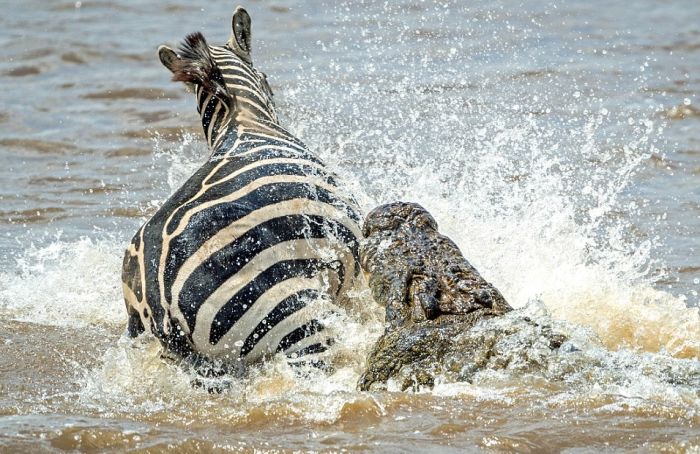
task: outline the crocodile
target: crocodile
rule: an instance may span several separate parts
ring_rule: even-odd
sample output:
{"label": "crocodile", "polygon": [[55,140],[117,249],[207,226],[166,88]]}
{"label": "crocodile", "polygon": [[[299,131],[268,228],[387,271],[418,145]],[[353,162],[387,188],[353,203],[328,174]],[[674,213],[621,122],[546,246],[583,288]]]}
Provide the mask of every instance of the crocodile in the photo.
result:
{"label": "crocodile", "polygon": [[[377,207],[368,214],[363,225],[363,239],[360,246],[360,261],[373,297],[385,310],[385,331],[373,346],[357,385],[360,390],[386,389],[388,380],[396,382],[400,390],[433,387],[438,376],[451,381],[468,381],[475,372],[486,367],[507,367],[515,358],[502,350],[515,338],[529,345],[520,352],[555,351],[566,341],[566,336],[549,326],[542,326],[529,317],[514,311],[497,288],[485,280],[467,260],[454,242],[439,232],[437,223],[427,210],[417,203],[395,202]],[[538,358],[518,358],[521,368],[537,368]],[[504,316],[510,317],[507,323],[493,323]]]}

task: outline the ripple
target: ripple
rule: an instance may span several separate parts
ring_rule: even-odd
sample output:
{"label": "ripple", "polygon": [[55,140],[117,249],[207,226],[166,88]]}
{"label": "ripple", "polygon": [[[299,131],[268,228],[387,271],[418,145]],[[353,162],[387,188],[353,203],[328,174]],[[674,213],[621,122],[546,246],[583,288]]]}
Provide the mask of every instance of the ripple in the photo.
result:
{"label": "ripple", "polygon": [[165,127],[149,128],[137,130],[132,130],[124,132],[124,136],[131,138],[151,139],[156,138],[171,142],[183,142],[187,137],[192,135],[201,136],[201,127]]}
{"label": "ripple", "polygon": [[693,117],[700,117],[700,110],[692,105],[682,104],[675,106],[668,109],[663,112],[664,116],[669,119],[674,120],[681,120]]}
{"label": "ripple", "polygon": [[130,147],[122,147],[107,151],[105,155],[110,158],[129,157],[140,156],[144,156],[149,154],[153,151],[148,148]]}
{"label": "ripple", "polygon": [[107,184],[99,181],[95,181],[94,184],[90,185],[87,187],[82,187],[70,189],[66,192],[71,193],[79,193],[88,196],[94,194],[110,194],[124,190],[124,185],[119,185]]}
{"label": "ripple", "polygon": [[21,66],[8,71],[5,74],[12,77],[22,77],[36,75],[41,73],[40,69],[35,66]]}
{"label": "ripple", "polygon": [[107,89],[107,90],[90,93],[81,96],[86,99],[104,100],[125,99],[145,99],[149,100],[164,99],[181,98],[181,92],[173,90],[166,90],[159,88],[154,88],[145,87],[141,88]]}
{"label": "ripple", "polygon": [[81,64],[85,64],[86,62],[80,55],[74,52],[69,52],[61,55],[62,62],[63,61],[68,63]]}
{"label": "ripple", "polygon": [[33,60],[42,58],[47,57],[53,55],[56,51],[56,49],[51,47],[44,47],[36,49],[30,50],[19,54],[15,54],[14,59],[26,61],[27,60]]}
{"label": "ripple", "polygon": [[683,274],[692,274],[700,272],[700,266],[682,266],[677,268],[678,273]]}
{"label": "ripple", "polygon": [[26,182],[30,185],[37,185],[42,186],[49,185],[64,184],[70,182],[70,183],[83,182],[91,182],[96,180],[89,178],[64,177],[48,176],[36,176],[31,178]]}
{"label": "ripple", "polygon": [[161,111],[141,112],[132,112],[133,115],[137,117],[141,120],[146,123],[154,123],[162,121],[173,117],[177,114],[171,110],[159,110]]}
{"label": "ripple", "polygon": [[539,70],[531,70],[519,72],[509,77],[514,80],[529,79],[533,79],[550,78],[558,73],[554,70],[544,69]]}
{"label": "ripple", "polygon": [[67,214],[65,209],[57,207],[47,207],[45,208],[37,208],[22,210],[18,210],[0,211],[0,223],[7,224],[14,224],[18,223],[27,224],[39,224],[51,222],[60,219],[66,218]]}
{"label": "ripple", "polygon": [[130,206],[128,207],[116,207],[105,211],[104,214],[110,216],[116,217],[133,218],[142,218],[142,217],[151,215],[157,210],[153,207],[139,206]]}
{"label": "ripple", "polygon": [[269,7],[270,11],[277,13],[289,13],[291,10],[291,8],[286,6],[280,5],[272,5]]}
{"label": "ripple", "polygon": [[80,150],[77,146],[63,142],[34,139],[26,139],[10,138],[8,139],[0,139],[0,146],[8,147],[32,151],[44,154],[63,154],[74,153]]}

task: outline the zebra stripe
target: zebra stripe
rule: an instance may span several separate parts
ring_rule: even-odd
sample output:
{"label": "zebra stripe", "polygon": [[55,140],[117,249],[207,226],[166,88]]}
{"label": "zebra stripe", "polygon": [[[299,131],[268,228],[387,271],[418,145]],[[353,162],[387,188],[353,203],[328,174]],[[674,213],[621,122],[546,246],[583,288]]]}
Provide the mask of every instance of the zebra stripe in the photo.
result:
{"label": "zebra stripe", "polygon": [[[239,239],[255,227],[263,225],[273,219],[292,216],[303,211],[306,215],[322,217],[332,214],[332,209],[325,204],[314,201],[306,201],[298,198],[291,203],[284,203],[269,205],[242,218],[222,229],[202,244],[195,252],[188,256],[182,265],[178,268],[178,272],[171,285],[173,297],[173,305],[179,304],[179,295],[183,288],[185,280],[189,278],[195,270],[197,265],[204,263],[206,259],[217,253],[226,246]],[[354,229],[353,221],[348,217],[339,222],[357,238],[361,233]]]}
{"label": "zebra stripe", "polygon": [[[346,299],[359,276],[358,240],[361,236],[359,211],[354,201],[342,193],[337,179],[303,143],[279,125],[266,75],[253,67],[249,55],[249,30],[234,30],[233,37],[225,46],[208,46],[201,34],[188,35],[178,54],[166,47],[159,48],[160,61],[173,72],[173,78],[193,86],[205,138],[212,152],[207,162],[141,227],[127,249],[124,259],[122,281],[129,319],[128,332],[133,336],[148,328],[169,350],[185,357],[232,363],[242,360],[248,364],[273,353],[285,353],[293,364],[319,364],[332,353],[333,336],[321,321]],[[234,27],[245,27],[246,20],[233,20]],[[248,15],[240,7],[234,15]]]}

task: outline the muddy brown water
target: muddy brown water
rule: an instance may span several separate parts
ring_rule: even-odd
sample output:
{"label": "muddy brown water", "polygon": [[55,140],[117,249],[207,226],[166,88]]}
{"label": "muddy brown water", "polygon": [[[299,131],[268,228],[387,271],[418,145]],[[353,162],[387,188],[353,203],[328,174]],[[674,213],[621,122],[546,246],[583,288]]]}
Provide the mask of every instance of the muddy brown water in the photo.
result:
{"label": "muddy brown water", "polygon": [[349,323],[345,328],[342,359],[331,376],[312,371],[303,376],[274,360],[217,396],[191,386],[190,374],[162,360],[154,339],[127,340],[119,279],[122,250],[133,232],[206,157],[192,96],[172,82],[155,57],[158,44],[175,44],[191,31],[201,30],[212,43],[227,40],[233,4],[228,2],[28,1],[3,3],[0,34],[0,328],[0,452],[195,452],[199,451],[542,452],[690,452],[700,449],[700,328],[697,309],[700,278],[700,3],[696,2],[463,2],[449,1],[345,2],[255,1],[245,5],[253,17],[255,65],[268,74],[284,122],[346,180],[365,211],[382,202],[411,199],[425,205],[471,261],[510,301],[542,323],[556,323],[574,339],[575,350],[552,361],[546,375],[513,365],[478,373],[470,383],[439,383],[434,390],[355,392],[363,354],[381,330],[381,323]]}

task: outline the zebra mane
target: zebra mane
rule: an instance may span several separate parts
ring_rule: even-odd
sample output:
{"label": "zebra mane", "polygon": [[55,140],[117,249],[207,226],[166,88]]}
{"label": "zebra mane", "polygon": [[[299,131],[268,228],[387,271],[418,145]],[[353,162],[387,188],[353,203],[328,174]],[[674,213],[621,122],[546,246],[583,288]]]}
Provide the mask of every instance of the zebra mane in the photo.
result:
{"label": "zebra mane", "polygon": [[223,76],[219,67],[211,54],[209,47],[203,35],[199,32],[188,34],[185,39],[179,46],[179,58],[174,61],[172,68],[173,76],[172,80],[200,85],[203,90],[214,96],[226,105],[232,112],[235,102],[235,96],[227,90]]}

